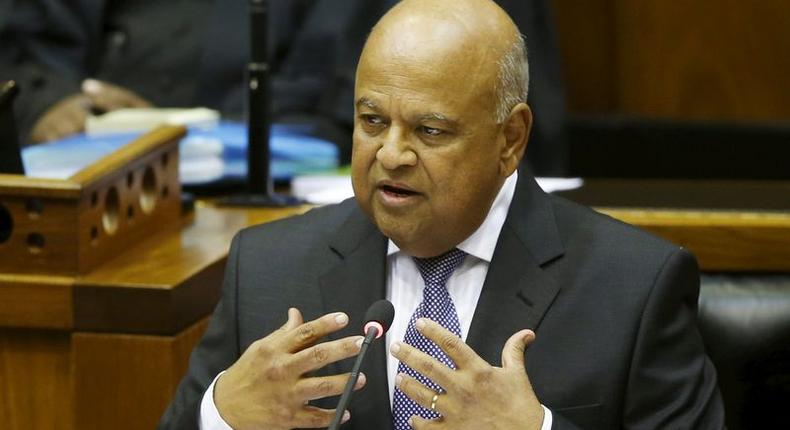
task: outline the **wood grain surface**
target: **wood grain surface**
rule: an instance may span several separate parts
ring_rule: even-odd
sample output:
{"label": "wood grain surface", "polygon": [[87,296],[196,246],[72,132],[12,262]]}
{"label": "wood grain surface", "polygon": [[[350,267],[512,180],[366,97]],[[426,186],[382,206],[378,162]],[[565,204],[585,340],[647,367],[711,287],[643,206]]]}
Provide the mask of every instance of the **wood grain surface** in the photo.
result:
{"label": "wood grain surface", "polygon": [[790,213],[650,210],[605,208],[599,208],[600,211],[623,221],[640,227],[674,243],[685,247],[694,252],[703,271],[790,272]]}
{"label": "wood grain surface", "polygon": [[661,118],[695,120],[786,121],[790,116],[790,86],[786,82],[790,72],[790,27],[786,24],[790,11],[790,2],[779,0],[748,2],[729,0],[670,1],[658,0],[595,0],[584,2],[569,0],[554,0],[568,92],[568,105],[572,111],[588,113],[620,113]]}
{"label": "wood grain surface", "polygon": [[159,230],[170,228],[179,221],[181,210],[178,158],[179,139],[185,135],[185,127],[164,126],[144,135],[94,163],[64,181],[35,179],[12,175],[0,175],[0,221],[3,234],[0,238],[0,273],[39,274],[66,276],[86,273],[140,239]]}
{"label": "wood grain surface", "polygon": [[36,330],[24,330],[0,329],[0,427],[9,430],[69,430],[74,417],[70,337],[68,333]]}
{"label": "wood grain surface", "polygon": [[8,327],[45,329],[68,330],[73,327],[73,292],[74,278],[65,277],[0,274],[0,327]]}
{"label": "wood grain surface", "polygon": [[114,334],[76,333],[73,337],[76,429],[112,429],[116,430],[153,429],[170,401],[176,386],[185,373],[190,352],[205,330],[208,319],[204,319],[175,336],[168,337]]}

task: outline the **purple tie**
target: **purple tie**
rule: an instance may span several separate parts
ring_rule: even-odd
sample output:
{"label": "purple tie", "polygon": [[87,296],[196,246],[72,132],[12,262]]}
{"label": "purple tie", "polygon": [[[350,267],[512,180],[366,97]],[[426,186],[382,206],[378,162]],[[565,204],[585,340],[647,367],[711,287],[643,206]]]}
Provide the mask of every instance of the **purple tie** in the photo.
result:
{"label": "purple tie", "polygon": [[[416,330],[415,323],[418,318],[428,318],[438,323],[456,335],[461,336],[459,319],[454,305],[445,284],[453,272],[461,263],[467,254],[456,248],[442,255],[425,259],[413,258],[424,280],[423,300],[419,305],[410,319],[404,339],[404,342],[426,353],[451,368],[456,368],[455,364],[436,344],[423,336]],[[415,415],[428,419],[434,419],[440,417],[438,413],[422,407],[406,396],[403,392],[396,388],[393,397],[393,421],[395,430],[407,430],[411,429],[407,422],[410,417]],[[445,392],[442,388],[433,382],[403,363],[399,363],[397,371],[413,377],[426,386],[438,392]]]}

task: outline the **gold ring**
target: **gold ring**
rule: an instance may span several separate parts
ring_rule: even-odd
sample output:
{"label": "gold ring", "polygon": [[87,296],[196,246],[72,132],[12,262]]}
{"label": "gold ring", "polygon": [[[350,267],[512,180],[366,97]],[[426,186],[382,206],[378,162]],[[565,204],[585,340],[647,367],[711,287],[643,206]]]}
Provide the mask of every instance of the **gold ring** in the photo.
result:
{"label": "gold ring", "polygon": [[439,393],[436,393],[432,398],[431,403],[430,410],[436,412],[436,409],[435,409],[437,401],[439,397]]}

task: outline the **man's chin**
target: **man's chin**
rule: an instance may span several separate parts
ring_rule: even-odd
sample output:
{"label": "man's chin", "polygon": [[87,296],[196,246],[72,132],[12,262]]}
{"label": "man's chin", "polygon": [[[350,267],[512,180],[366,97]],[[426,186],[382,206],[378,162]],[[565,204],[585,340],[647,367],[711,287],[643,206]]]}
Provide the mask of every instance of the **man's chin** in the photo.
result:
{"label": "man's chin", "polygon": [[409,222],[401,216],[397,217],[380,210],[374,210],[373,219],[374,223],[382,233],[402,249],[415,242],[420,236],[418,227],[414,224]]}

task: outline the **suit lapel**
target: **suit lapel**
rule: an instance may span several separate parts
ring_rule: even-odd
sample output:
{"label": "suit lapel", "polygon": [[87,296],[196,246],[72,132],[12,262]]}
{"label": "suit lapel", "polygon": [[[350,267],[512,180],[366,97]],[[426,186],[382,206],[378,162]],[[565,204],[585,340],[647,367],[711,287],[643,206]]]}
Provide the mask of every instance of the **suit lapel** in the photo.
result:
{"label": "suit lapel", "polygon": [[[385,298],[387,240],[359,209],[355,208],[348,220],[338,231],[330,242],[330,247],[337,257],[337,261],[320,279],[321,292],[326,312],[343,311],[349,315],[350,322],[347,328],[330,336],[336,339],[361,333],[366,310],[373,302]],[[361,369],[367,377],[366,387],[354,395],[349,408],[353,419],[342,428],[365,428],[390,429],[392,424],[388,390],[385,342],[379,340],[371,345]],[[330,372],[337,373],[350,372],[354,359],[349,359],[337,364]]]}
{"label": "suit lapel", "polygon": [[502,228],[467,338],[467,343],[483,358],[491,364],[501,366],[501,350],[507,339],[517,331],[527,328],[537,331],[540,323],[560,289],[556,281],[543,270],[543,266],[562,255],[564,251],[557,229],[553,210],[549,198],[540,188],[532,177],[525,173],[520,173],[518,185],[505,223]]}

